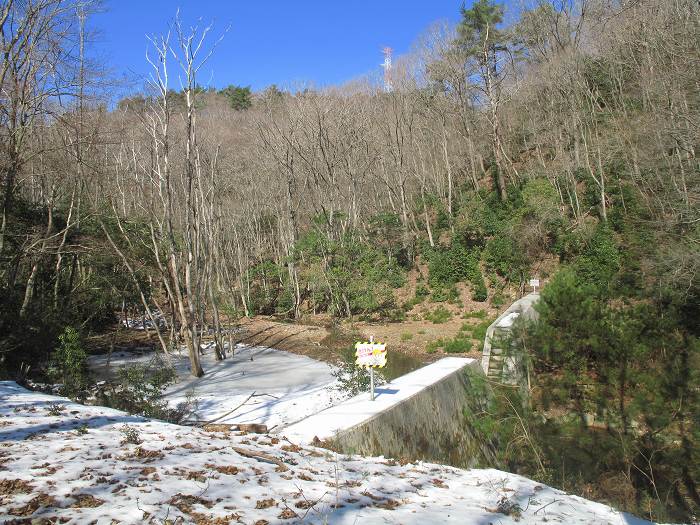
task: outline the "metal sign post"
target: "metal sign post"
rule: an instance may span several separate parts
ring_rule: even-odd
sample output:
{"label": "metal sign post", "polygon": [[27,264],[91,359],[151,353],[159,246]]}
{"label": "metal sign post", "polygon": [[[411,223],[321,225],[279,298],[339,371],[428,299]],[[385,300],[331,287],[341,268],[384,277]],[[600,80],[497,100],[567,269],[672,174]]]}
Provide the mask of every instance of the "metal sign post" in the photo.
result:
{"label": "metal sign post", "polygon": [[374,343],[374,336],[370,336],[369,342],[357,342],[355,345],[356,365],[362,367],[369,368],[370,380],[370,396],[372,401],[375,401],[374,367],[385,367],[387,360],[386,345],[382,343]]}
{"label": "metal sign post", "polygon": [[[374,376],[373,372],[374,368],[370,366],[370,382],[371,400],[373,401],[375,400],[374,385]],[[370,336],[370,344],[374,344],[374,336]]]}
{"label": "metal sign post", "polygon": [[530,279],[529,283],[532,287],[533,289],[533,293],[535,293],[540,285],[540,283],[539,279]]}

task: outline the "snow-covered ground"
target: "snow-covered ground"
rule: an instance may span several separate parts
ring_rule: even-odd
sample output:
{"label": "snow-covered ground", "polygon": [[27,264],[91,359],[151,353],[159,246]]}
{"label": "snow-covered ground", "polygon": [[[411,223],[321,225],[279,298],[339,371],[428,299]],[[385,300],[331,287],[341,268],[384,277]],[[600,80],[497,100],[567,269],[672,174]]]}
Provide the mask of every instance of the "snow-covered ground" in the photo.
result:
{"label": "snow-covered ground", "polygon": [[[212,432],[134,417],[112,409],[75,404],[66,399],[28,391],[11,382],[0,382],[0,522],[96,524],[181,523],[220,524],[326,523],[335,524],[376,523],[485,525],[489,524],[532,523],[640,525],[647,522],[616,511],[607,506],[569,495],[523,477],[495,470],[466,470],[426,463],[400,465],[390,460],[341,455],[311,447],[299,447],[278,437]],[[125,443],[125,424],[140,443]]]}
{"label": "snow-covered ground", "polygon": [[[348,396],[336,389],[337,381],[331,374],[332,366],[308,357],[274,349],[241,345],[235,348],[234,355],[222,361],[216,361],[212,348],[206,349],[201,361],[206,374],[201,378],[194,378],[189,371],[189,361],[185,353],[172,355],[173,364],[179,378],[177,383],[166,390],[165,399],[174,406],[184,401],[190,392],[197,401],[197,418],[207,422],[228,413],[216,423],[261,423],[267,425],[269,429],[290,424],[326,408]],[[111,372],[121,366],[146,363],[154,357],[153,353],[140,355],[126,352],[114,352],[109,360]],[[100,376],[106,377],[110,372],[107,368],[108,355],[90,357],[90,368]]]}

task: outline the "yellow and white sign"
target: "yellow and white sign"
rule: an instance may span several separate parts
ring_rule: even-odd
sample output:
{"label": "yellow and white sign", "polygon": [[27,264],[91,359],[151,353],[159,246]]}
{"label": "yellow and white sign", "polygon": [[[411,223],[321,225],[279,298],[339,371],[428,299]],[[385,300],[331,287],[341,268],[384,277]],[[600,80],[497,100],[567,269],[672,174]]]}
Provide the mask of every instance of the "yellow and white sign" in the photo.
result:
{"label": "yellow and white sign", "polygon": [[381,368],[385,366],[387,362],[387,355],[386,346],[384,343],[366,342],[357,342],[355,345],[356,364],[361,367],[376,368]]}

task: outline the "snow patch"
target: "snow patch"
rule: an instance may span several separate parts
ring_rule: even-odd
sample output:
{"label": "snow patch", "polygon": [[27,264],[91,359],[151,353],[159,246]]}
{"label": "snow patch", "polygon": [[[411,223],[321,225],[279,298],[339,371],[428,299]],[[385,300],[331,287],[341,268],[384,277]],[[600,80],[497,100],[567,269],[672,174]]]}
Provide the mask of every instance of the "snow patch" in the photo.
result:
{"label": "snow patch", "polygon": [[[217,419],[217,423],[260,423],[272,428],[290,424],[329,407],[347,397],[338,387],[338,383],[332,374],[333,368],[328,364],[303,356],[270,348],[239,345],[235,349],[233,355],[222,361],[216,361],[212,347],[205,349],[201,362],[206,374],[200,378],[193,377],[189,370],[189,361],[185,353],[172,355],[172,363],[178,376],[178,382],[166,390],[164,398],[173,406],[185,400],[190,392],[198,401],[197,418],[202,421]],[[90,367],[98,376],[107,377],[120,367],[137,364],[146,364],[156,356],[153,352],[138,354],[123,352],[115,352],[111,356],[103,355],[90,357]]]}
{"label": "snow patch", "polygon": [[[112,409],[80,405],[63,398],[30,392],[11,382],[0,382],[0,515],[3,521],[41,519],[64,523],[130,524],[175,522],[190,523],[284,523],[341,524],[374,523],[482,525],[488,523],[543,523],[637,525],[648,523],[600,504],[576,497],[516,475],[491,469],[467,471],[435,464],[423,463],[400,465],[389,459],[339,455],[322,449],[297,446],[275,437],[205,431],[132,416]],[[141,444],[125,443],[121,430],[125,424],[136,430]]]}

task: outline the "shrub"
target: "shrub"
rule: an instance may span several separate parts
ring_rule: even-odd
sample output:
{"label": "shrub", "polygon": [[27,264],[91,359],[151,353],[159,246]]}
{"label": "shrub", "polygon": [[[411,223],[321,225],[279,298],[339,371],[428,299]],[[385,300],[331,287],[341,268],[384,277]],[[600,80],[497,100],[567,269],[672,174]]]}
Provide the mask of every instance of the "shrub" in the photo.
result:
{"label": "shrub", "polygon": [[65,409],[65,406],[61,404],[57,403],[52,403],[48,408],[48,414],[52,416],[60,416]]}
{"label": "shrub", "polygon": [[428,261],[429,273],[429,280],[434,289],[433,294],[433,300],[437,302],[448,301],[456,301],[459,295],[453,285],[459,282],[469,282],[472,286],[472,299],[480,302],[487,299],[487,290],[479,264],[481,254],[477,248],[468,248],[457,242],[453,242],[449,248],[425,248],[424,252]]}
{"label": "shrub", "polygon": [[293,288],[293,286],[288,282],[278,297],[275,308],[276,313],[288,314],[294,309],[295,295]]}
{"label": "shrub", "polygon": [[608,290],[613,279],[620,269],[622,257],[613,237],[612,232],[609,228],[603,225],[598,227],[582,253],[576,261],[574,267],[578,276],[583,283],[592,285],[602,292]]}
{"label": "shrub", "polygon": [[122,444],[141,444],[140,434],[137,428],[129,425],[125,423],[120,429],[121,434],[122,433],[123,437]]}
{"label": "shrub", "polygon": [[439,348],[443,347],[445,343],[443,339],[439,339],[426,343],[426,352],[431,354],[436,352]]}
{"label": "shrub", "polygon": [[131,406],[130,413],[137,413],[149,417],[156,417],[161,414],[167,405],[162,399],[163,390],[173,384],[176,379],[175,371],[163,363],[159,363],[152,367],[141,365],[136,365],[120,369],[118,374],[125,389],[125,398]]}
{"label": "shrub", "polygon": [[472,195],[460,206],[456,223],[458,234],[471,246],[482,246],[486,238],[501,234],[507,227],[512,214],[510,203],[502,203],[495,192],[488,193],[479,195]]}
{"label": "shrub", "polygon": [[497,512],[506,516],[512,516],[518,521],[522,514],[523,509],[518,503],[517,501],[509,499],[507,496],[502,496],[499,501],[497,508]]}
{"label": "shrub", "polygon": [[487,300],[488,296],[488,292],[482,276],[480,272],[478,274],[472,281],[473,288],[472,293],[472,300],[479,302],[483,302]]}
{"label": "shrub", "polygon": [[182,421],[198,406],[193,391],[188,393],[186,401],[174,408],[170,407],[162,397],[164,390],[169,386],[175,383],[177,376],[174,370],[158,359],[150,365],[135,365],[122,368],[118,371],[119,385],[109,385],[106,390],[100,393],[100,402],[108,406],[131,413],[178,423]]}
{"label": "shrub", "polygon": [[[338,380],[340,389],[351,397],[370,390],[370,373],[368,369],[356,365],[353,358],[349,358],[339,364],[337,368],[330,373]],[[381,369],[374,369],[374,381],[375,387],[382,384],[386,383],[386,379]]]}
{"label": "shrub", "polygon": [[425,300],[430,294],[428,287],[423,284],[418,283],[416,289],[415,294],[413,298],[404,303],[403,308],[407,311],[411,310],[415,305],[419,304]]}
{"label": "shrub", "polygon": [[404,309],[392,307],[386,310],[380,311],[380,317],[390,322],[402,322],[406,320],[406,313]]}
{"label": "shrub", "polygon": [[[655,289],[645,301],[627,301],[621,296],[601,297],[601,292],[615,292],[586,272],[594,268],[614,274],[617,250],[609,232],[599,230],[589,244],[583,259],[561,268],[542,291],[537,307],[538,321],[514,329],[514,342],[528,359],[527,365],[535,389],[542,394],[530,398],[530,406],[536,410],[532,435],[546,456],[545,465],[553,470],[551,477],[564,480],[578,490],[598,484],[609,497],[638,509],[655,521],[693,521],[680,516],[691,508],[681,499],[672,502],[658,498],[658,493],[677,490],[685,474],[691,487],[697,477],[697,432],[690,432],[683,428],[688,415],[677,418],[677,408],[683,402],[687,414],[698,414],[697,396],[699,344],[695,336],[679,335],[686,318],[687,302],[678,310],[668,302],[654,300]],[[630,479],[629,473],[640,453],[647,459],[646,469]],[[598,428],[582,424],[590,414],[615,432],[600,432]],[[541,415],[559,410],[567,416],[545,420]],[[665,472],[664,476],[655,477],[655,487],[646,482],[650,472]],[[688,439],[687,448],[667,446],[673,442],[680,443]],[[599,256],[607,251],[610,262]],[[661,517],[667,512],[678,517]],[[522,464],[530,459],[516,458]],[[630,458],[628,450],[636,451]]]}
{"label": "shrub", "polygon": [[565,229],[565,220],[560,210],[560,198],[558,192],[552,184],[545,178],[536,178],[528,181],[523,185],[521,193],[522,205],[517,211],[513,221],[514,229],[511,237],[517,240],[520,250],[526,254],[528,260],[534,260],[542,257],[542,252],[550,250]]}
{"label": "shrub", "polygon": [[415,301],[420,302],[430,295],[430,291],[426,285],[418,283],[416,287],[415,296]]}
{"label": "shrub", "polygon": [[401,334],[401,341],[408,341],[412,339],[413,338],[413,334],[409,332],[405,332]]}
{"label": "shrub", "polygon": [[455,286],[443,287],[441,286],[434,289],[431,298],[433,302],[454,302],[459,297],[459,293]]}
{"label": "shrub", "polygon": [[462,281],[471,281],[480,275],[479,264],[479,252],[475,249],[469,249],[454,241],[449,248],[439,247],[426,249],[425,254],[428,261],[429,277],[429,281],[433,287],[445,286],[449,286]]}
{"label": "shrub", "polygon": [[488,318],[490,319],[485,319],[480,323],[473,328],[472,334],[472,338],[479,341],[483,342],[485,338],[486,332],[488,328],[495,320],[495,318]]}
{"label": "shrub", "polygon": [[73,398],[79,397],[84,392],[88,385],[89,379],[87,367],[87,355],[81,345],[78,332],[71,327],[66,327],[59,337],[59,345],[52,355],[49,366],[48,374],[51,379],[62,382],[61,394]]}
{"label": "shrub", "polygon": [[444,346],[444,351],[447,353],[466,353],[470,351],[472,346],[471,340],[464,336],[457,335],[453,340],[447,342]]}
{"label": "shrub", "polygon": [[[361,242],[351,234],[341,235],[339,239],[330,239],[319,231],[313,230],[302,236],[294,247],[293,256],[303,270],[300,275],[303,286],[308,286],[312,291],[312,302],[317,306],[337,316],[382,312],[396,306],[393,290],[405,285],[405,272],[396,257],[372,244]],[[328,283],[320,287],[315,283]]]}
{"label": "shrub", "polygon": [[550,181],[545,178],[535,178],[527,181],[523,186],[521,191],[522,205],[517,214],[523,216],[534,216],[540,222],[544,222],[548,230],[554,230],[561,220],[560,203],[559,196],[557,191]]}
{"label": "shrub", "polygon": [[233,320],[233,321],[237,321],[245,316],[244,310],[236,308],[233,304],[224,303],[219,306],[220,313]]}
{"label": "shrub", "polygon": [[484,261],[488,270],[493,271],[499,275],[511,280],[519,281],[527,271],[527,263],[524,255],[516,243],[514,239],[507,235],[501,235],[492,238],[487,242],[484,251]]}
{"label": "shrub", "polygon": [[[473,318],[478,319],[485,319],[487,316],[487,312],[482,309],[480,310],[468,312],[465,312],[462,316],[463,319],[469,319]],[[465,326],[472,326],[470,325],[462,325]]]}
{"label": "shrub", "polygon": [[448,310],[441,306],[440,306],[431,312],[425,314],[425,319],[430,321],[434,324],[441,324],[446,322],[451,319],[452,315]]}
{"label": "shrub", "polygon": [[506,303],[506,299],[503,294],[499,291],[494,294],[491,300],[491,303],[493,307],[499,308],[505,304]]}

